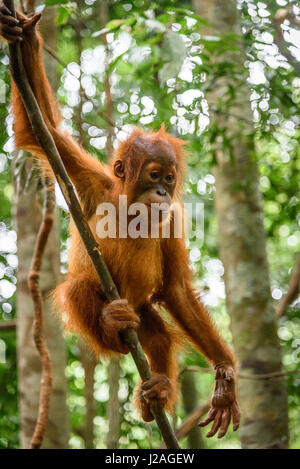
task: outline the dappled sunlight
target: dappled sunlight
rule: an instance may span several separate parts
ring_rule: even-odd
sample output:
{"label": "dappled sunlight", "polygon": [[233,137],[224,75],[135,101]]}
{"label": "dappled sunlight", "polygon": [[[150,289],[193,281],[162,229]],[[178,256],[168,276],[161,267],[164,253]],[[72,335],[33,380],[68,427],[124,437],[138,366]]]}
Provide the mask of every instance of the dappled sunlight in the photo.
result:
{"label": "dappled sunlight", "polygon": [[[173,0],[153,3],[142,0],[110,1],[105,25],[97,0],[83,0],[81,4],[48,0],[47,5],[39,5],[38,10],[56,11],[57,47],[54,54],[45,56],[57,69],[57,96],[62,117],[60,128],[70,133],[89,153],[102,162],[109,162],[114,151],[140,126],[147,132],[157,132],[163,123],[167,132],[185,141],[185,167],[182,202],[201,206],[201,236],[189,235],[186,240],[194,287],[224,340],[239,352],[241,374],[247,374],[240,381],[243,399],[252,388],[253,399],[244,405],[253,420],[238,433],[229,432],[223,439],[205,439],[205,447],[215,449],[235,449],[248,444],[246,435],[249,427],[254,428],[253,410],[273,416],[273,408],[267,409],[265,394],[270,393],[277,402],[282,383],[287,387],[291,446],[299,446],[300,434],[298,422],[300,377],[297,373],[300,361],[299,289],[279,316],[278,309],[287,294],[300,250],[300,194],[299,190],[300,88],[300,8],[295,1],[281,0],[270,2],[251,0],[236,0],[242,34],[223,26],[219,29],[195,14],[195,6],[204,6],[203,2],[180,2]],[[10,111],[10,83],[8,49],[4,46],[0,51],[0,201],[0,318],[3,324],[16,320],[17,266],[30,265],[29,259],[18,258],[16,223],[18,212],[17,189],[21,198],[31,186],[38,195],[41,188],[40,170],[35,162],[29,172],[22,158],[16,157],[12,115]],[[132,401],[139,375],[129,353],[122,357],[117,390],[121,417],[119,445],[123,449],[160,448],[161,438],[155,423],[145,425]],[[17,373],[18,348],[13,324],[11,332],[0,331],[0,448],[18,447]],[[86,448],[87,382],[81,343],[72,333],[64,332],[68,353],[65,377],[68,383],[66,402],[71,418],[70,449]],[[89,397],[94,405],[92,420],[94,448],[106,448],[109,431],[108,406],[111,392],[108,375],[108,361],[105,357],[96,366]],[[59,215],[57,248],[45,260],[44,268],[54,268],[57,276],[52,282],[46,278],[45,299],[60,276],[64,282],[67,278],[71,238],[68,230],[70,213],[64,197],[56,181],[55,197]],[[214,378],[212,373],[198,373],[197,369],[207,368],[209,362],[193,349],[186,347],[179,352],[179,369],[192,368],[197,399],[195,407],[202,405],[211,392]],[[183,392],[178,391],[179,398],[172,423],[176,429],[180,428],[187,415]],[[272,378],[262,382],[259,375],[279,369],[280,346],[272,351],[272,339],[281,343],[283,379]],[[157,309],[165,321],[178,331],[173,316],[161,306],[161,299]],[[116,255],[111,261],[121,279],[124,256]],[[160,259],[157,277],[163,290],[166,267]],[[154,257],[144,255],[145,277],[154,262]],[[84,272],[85,254],[72,263]],[[130,274],[134,275],[137,267],[135,258],[129,258]],[[104,191],[100,183],[92,194],[96,198]],[[197,225],[197,213],[191,213],[191,228]],[[185,449],[189,444],[186,436],[180,443]],[[27,278],[21,277],[23,288],[27,288]],[[65,310],[61,316],[66,323],[69,317]],[[38,230],[28,226],[33,238]],[[142,282],[138,279],[135,290],[139,292]],[[258,260],[257,252],[265,253]],[[37,391],[33,383],[32,395]],[[257,171],[252,172],[252,161]]]}

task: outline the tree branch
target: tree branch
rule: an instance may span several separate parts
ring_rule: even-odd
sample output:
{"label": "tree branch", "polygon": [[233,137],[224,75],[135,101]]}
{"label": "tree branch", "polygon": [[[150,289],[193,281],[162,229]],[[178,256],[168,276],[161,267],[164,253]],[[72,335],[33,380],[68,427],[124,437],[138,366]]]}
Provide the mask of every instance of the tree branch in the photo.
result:
{"label": "tree branch", "polygon": [[[46,126],[34,95],[28,81],[22,60],[21,50],[19,44],[9,44],[11,73],[19,91],[36,139],[39,144],[44,151],[51,166],[77,228],[98,275],[107,298],[110,301],[120,298],[119,294],[107,267],[99,247],[84,216],[73,187],[58,152],[53,139]],[[122,335],[129,348],[141,377],[143,381],[149,379],[151,375],[151,371],[144,353],[139,342],[136,332],[131,329],[126,329]],[[156,404],[151,406],[151,411],[154,416],[159,427],[167,447],[171,449],[175,449],[179,448],[178,442],[162,407]],[[5,0],[6,5],[15,16],[14,4],[13,0]]]}
{"label": "tree branch", "polygon": [[183,438],[197,425],[199,421],[203,416],[209,410],[210,406],[210,401],[207,401],[206,403],[193,411],[184,421],[181,426],[177,429],[176,434],[176,436],[179,440]]}
{"label": "tree branch", "polygon": [[16,328],[16,321],[10,321],[4,322],[0,322],[0,331],[15,330]]}
{"label": "tree branch", "polygon": [[[255,380],[272,379],[276,379],[276,378],[288,376],[294,374],[300,373],[300,369],[297,369],[293,370],[275,372],[258,374],[252,374],[238,373],[238,375],[237,375],[239,379],[251,379]],[[183,373],[187,371],[196,372],[204,372],[212,374],[213,373],[212,369],[195,366],[187,366],[181,370],[179,376],[183,374]]]}
{"label": "tree branch", "polygon": [[[181,426],[177,429],[176,434],[177,439],[179,440],[184,438],[192,429],[196,427],[199,421],[206,413],[209,410],[210,406],[210,401],[207,401],[207,402],[193,411],[191,413],[183,422]],[[166,448],[164,444],[161,448],[162,449]]]}

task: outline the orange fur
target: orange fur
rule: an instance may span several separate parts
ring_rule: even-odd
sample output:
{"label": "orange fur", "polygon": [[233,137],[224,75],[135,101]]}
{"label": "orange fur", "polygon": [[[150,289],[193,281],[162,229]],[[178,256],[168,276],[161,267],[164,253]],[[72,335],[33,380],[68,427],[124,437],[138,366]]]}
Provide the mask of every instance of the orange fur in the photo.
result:
{"label": "orange fur", "polygon": [[[166,374],[173,384],[171,395],[167,404],[169,410],[173,407],[177,394],[176,378],[177,374],[177,362],[176,355],[180,342],[179,337],[185,335],[195,346],[214,365],[223,361],[234,363],[232,353],[222,341],[214,328],[207,312],[193,291],[186,247],[183,239],[106,239],[98,240],[104,257],[122,297],[127,299],[142,319],[138,333],[142,344],[148,357],[152,370],[156,373]],[[119,159],[126,162],[127,174],[125,180],[114,177],[112,166],[105,166],[89,155],[68,135],[59,130],[60,115],[44,71],[41,52],[42,39],[30,30],[21,45],[24,63],[34,92],[46,123],[53,137],[68,173],[75,187],[94,235],[96,236],[96,208],[99,203],[105,201],[117,204],[118,194],[134,194],[134,184],[138,179],[144,156],[136,146],[137,137],[143,136],[151,142],[171,146],[175,152],[179,177],[183,174],[183,162],[182,141],[166,133],[163,126],[157,133],[146,133],[139,129],[135,130],[125,142],[121,143],[116,153],[113,163]],[[58,287],[54,293],[54,304],[66,317],[66,327],[84,338],[96,355],[108,355],[112,353],[107,345],[106,336],[109,331],[105,330],[102,314],[105,301],[100,282],[76,228],[71,222],[71,242],[68,277],[64,283]],[[44,155],[33,134],[17,89],[13,85],[12,94],[12,106],[15,119],[14,129],[17,147],[26,149],[34,153],[41,161],[45,161]],[[152,306],[156,303],[161,303],[175,320],[177,327],[169,326]],[[177,197],[180,187],[180,179],[174,192]],[[177,326],[183,331],[178,334]]]}

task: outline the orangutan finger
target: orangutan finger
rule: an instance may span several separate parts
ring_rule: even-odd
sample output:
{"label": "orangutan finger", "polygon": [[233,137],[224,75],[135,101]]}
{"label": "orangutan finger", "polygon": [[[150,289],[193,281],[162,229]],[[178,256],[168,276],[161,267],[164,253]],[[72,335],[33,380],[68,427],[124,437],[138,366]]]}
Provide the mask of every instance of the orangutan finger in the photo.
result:
{"label": "orangutan finger", "polygon": [[1,29],[2,31],[2,33],[4,33],[13,37],[18,36],[20,36],[23,32],[22,28],[18,27],[19,26],[14,26],[3,24]]}
{"label": "orangutan finger", "polygon": [[227,368],[226,370],[225,379],[227,382],[231,382],[234,378],[234,370],[231,368]]}
{"label": "orangutan finger", "polygon": [[218,434],[218,438],[222,438],[227,432],[230,423],[231,417],[231,413],[229,409],[225,409],[223,412],[221,422],[220,430]]}
{"label": "orangutan finger", "polygon": [[167,386],[170,384],[169,381],[168,377],[164,375],[154,375],[152,376],[141,384],[141,388],[144,390],[147,390],[154,386],[154,385],[159,384]]}
{"label": "orangutan finger", "polygon": [[217,412],[217,409],[215,408],[211,408],[209,411],[207,416],[206,419],[200,422],[199,422],[198,426],[203,427],[205,426],[213,420]]}
{"label": "orangutan finger", "polygon": [[240,412],[237,403],[235,402],[232,406],[231,410],[232,414],[233,424],[233,430],[235,431],[239,428],[240,418]]}
{"label": "orangutan finger", "polygon": [[214,436],[219,428],[221,424],[222,416],[222,410],[218,410],[216,415],[214,421],[213,425],[209,433],[206,435],[208,438]]}
{"label": "orangutan finger", "polygon": [[0,16],[2,23],[4,23],[10,25],[16,25],[20,22],[17,19],[12,16],[8,15],[7,13],[3,13],[1,9],[0,10]]}
{"label": "orangutan finger", "polygon": [[12,15],[11,11],[5,6],[7,5],[1,4],[0,8],[0,12],[6,15]]}

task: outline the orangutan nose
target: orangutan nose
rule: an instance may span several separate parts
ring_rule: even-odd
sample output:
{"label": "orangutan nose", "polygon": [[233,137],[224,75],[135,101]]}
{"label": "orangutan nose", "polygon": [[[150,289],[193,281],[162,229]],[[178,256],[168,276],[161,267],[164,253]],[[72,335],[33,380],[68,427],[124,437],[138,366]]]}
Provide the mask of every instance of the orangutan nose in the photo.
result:
{"label": "orangutan nose", "polygon": [[157,194],[160,196],[165,196],[167,193],[165,189],[161,188],[157,190]]}

